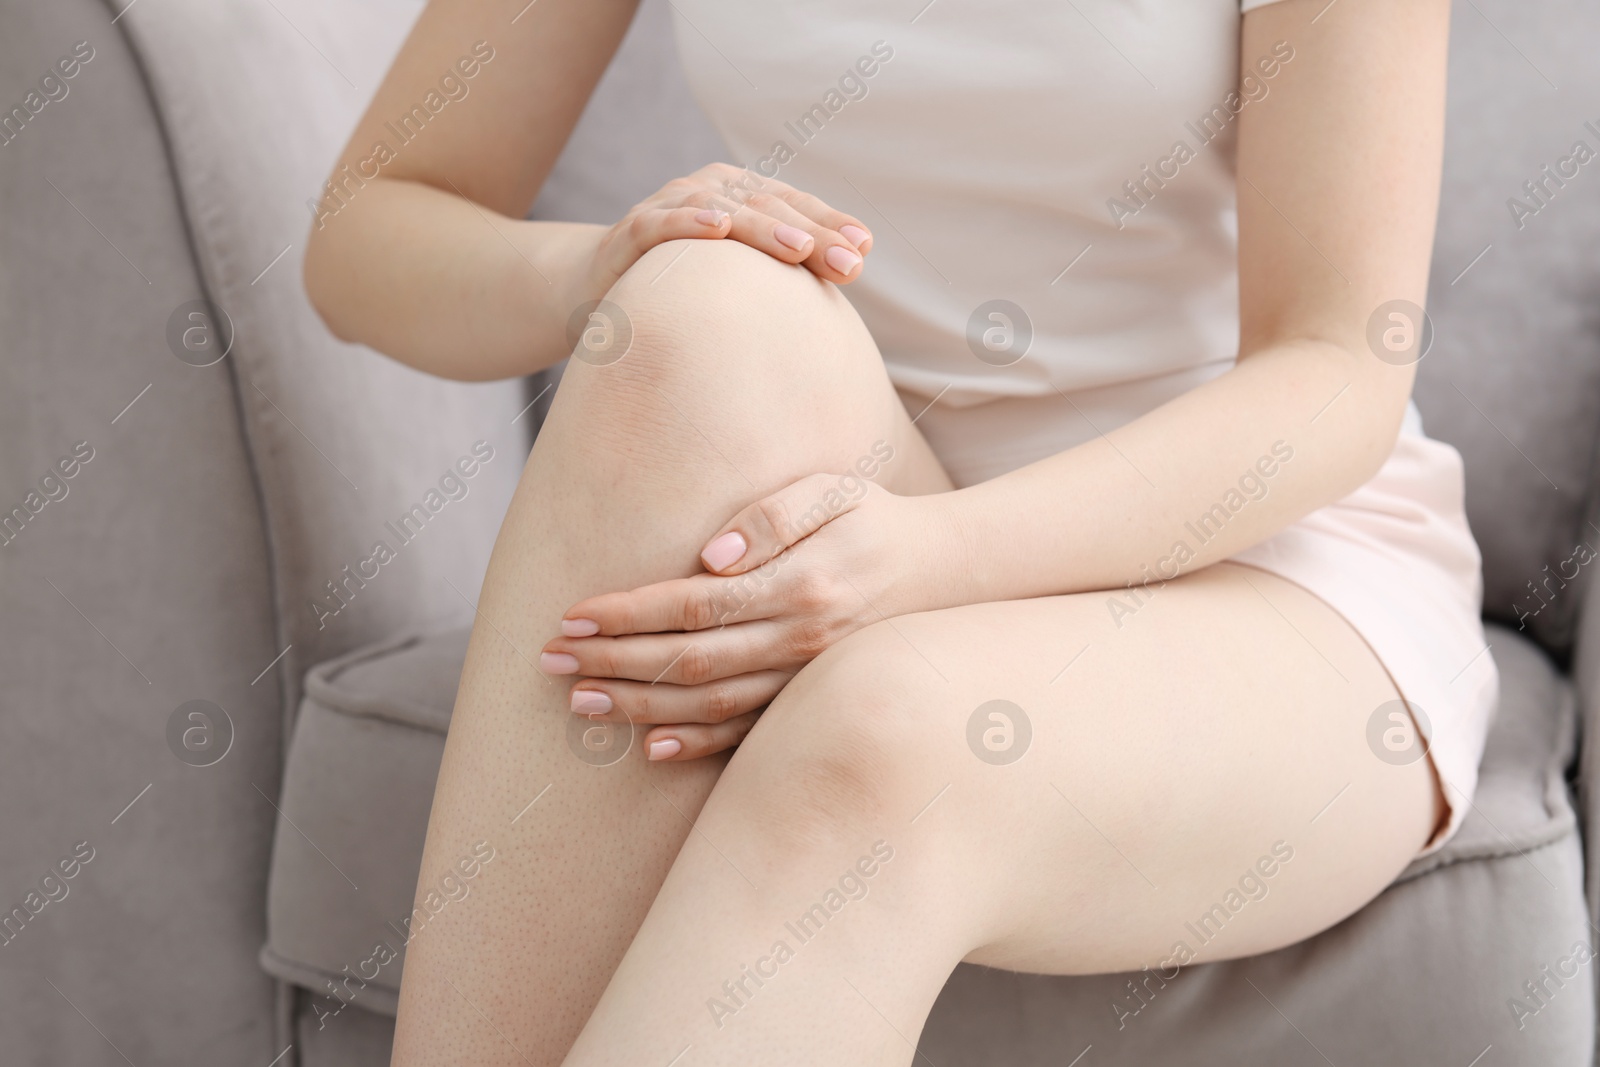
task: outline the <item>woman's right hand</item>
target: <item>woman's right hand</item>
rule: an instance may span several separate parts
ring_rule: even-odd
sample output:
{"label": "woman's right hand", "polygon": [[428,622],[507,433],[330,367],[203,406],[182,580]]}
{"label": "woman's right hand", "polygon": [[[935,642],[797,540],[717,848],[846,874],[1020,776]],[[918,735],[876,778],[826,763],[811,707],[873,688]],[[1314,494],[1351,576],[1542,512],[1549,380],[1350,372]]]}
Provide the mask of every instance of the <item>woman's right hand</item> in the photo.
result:
{"label": "woman's right hand", "polygon": [[857,277],[873,239],[859,220],[788,184],[730,164],[713,163],[687,176],[672,181],[633,208],[601,238],[585,288],[591,300],[603,295],[629,267],[653,246],[677,239],[729,239],[739,241],[786,263],[803,265],[821,279],[844,285]]}

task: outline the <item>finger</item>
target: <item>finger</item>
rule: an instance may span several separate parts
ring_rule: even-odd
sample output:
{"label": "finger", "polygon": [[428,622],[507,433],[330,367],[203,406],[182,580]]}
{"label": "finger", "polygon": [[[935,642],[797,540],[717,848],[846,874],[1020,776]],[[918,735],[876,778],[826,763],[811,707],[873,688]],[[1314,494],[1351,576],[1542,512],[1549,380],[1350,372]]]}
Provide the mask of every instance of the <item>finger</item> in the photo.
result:
{"label": "finger", "polygon": [[[720,183],[725,198],[735,203],[746,204],[766,214],[811,233],[818,243],[808,259],[807,265],[819,264],[831,268],[845,280],[853,277],[861,259],[873,244],[871,233],[858,218],[836,209],[818,197],[774,178],[765,178],[747,169],[734,169],[731,174],[722,168],[702,176]],[[772,203],[776,199],[799,214],[806,222],[800,223]],[[823,276],[838,281],[823,271],[818,271]],[[832,235],[838,235],[843,241],[836,241]]]}
{"label": "finger", "polygon": [[[749,169],[722,163],[715,163],[702,168],[684,181],[691,186],[719,188],[727,200],[742,204],[757,194],[764,193],[780,198],[820,226],[840,233],[855,249],[863,254],[871,247],[872,237],[866,226],[856,217],[836,209],[815,195],[798,189],[778,178],[769,178]],[[669,183],[669,190],[677,183]]]}
{"label": "finger", "polygon": [[579,637],[701,631],[737,622],[773,617],[777,607],[772,598],[764,595],[768,584],[759,577],[731,578],[702,574],[684,579],[674,579],[628,591],[603,594],[580,601],[567,611],[561,621],[562,636]]}
{"label": "finger", "polygon": [[648,207],[637,210],[613,231],[616,237],[603,248],[602,257],[606,270],[618,277],[636,262],[649,248],[676,239],[722,239],[732,232],[732,214],[736,206],[716,198],[706,197],[694,203],[670,207]]}
{"label": "finger", "polygon": [[863,257],[870,251],[873,241],[871,233],[858,218],[834,208],[815,195],[793,187],[779,181],[773,180],[767,190],[772,195],[779,197],[819,226],[840,234]]}
{"label": "finger", "polygon": [[859,274],[863,258],[841,233],[820,225],[777,195],[763,191],[749,194],[739,211],[734,212],[731,237],[765,251],[786,262],[802,264],[820,277],[843,285]]}
{"label": "finger", "polygon": [[706,165],[691,175],[669,182],[657,196],[657,202],[664,203],[673,198],[688,196],[699,190],[720,189],[723,201],[737,205],[747,203],[758,194],[764,193],[784,201],[818,226],[839,233],[854,250],[864,256],[872,247],[873,239],[869,230],[859,218],[834,208],[817,196],[794,187],[776,178],[769,178],[747,168],[719,162]]}
{"label": "finger", "polygon": [[682,685],[698,685],[762,669],[799,667],[805,660],[798,647],[788,647],[793,640],[791,628],[773,621],[756,621],[693,634],[647,634],[616,637],[556,638],[546,644],[540,658],[540,668],[551,675],[580,675]]}
{"label": "finger", "polygon": [[621,723],[627,721],[650,724],[719,723],[764,706],[772,700],[792,678],[792,674],[773,669],[737,676],[698,686],[647,683],[621,680],[583,678],[571,691],[571,709],[574,714],[601,721]]}
{"label": "finger", "polygon": [[709,571],[724,575],[739,575],[762,565],[840,515],[854,509],[867,494],[870,483],[853,475],[813,474],[744,508],[708,542],[701,552],[701,560]]}
{"label": "finger", "polygon": [[647,758],[652,761],[679,761],[699,758],[732,748],[739,744],[753,727],[760,713],[752,712],[722,723],[713,725],[691,724],[659,727],[646,734],[644,746]]}

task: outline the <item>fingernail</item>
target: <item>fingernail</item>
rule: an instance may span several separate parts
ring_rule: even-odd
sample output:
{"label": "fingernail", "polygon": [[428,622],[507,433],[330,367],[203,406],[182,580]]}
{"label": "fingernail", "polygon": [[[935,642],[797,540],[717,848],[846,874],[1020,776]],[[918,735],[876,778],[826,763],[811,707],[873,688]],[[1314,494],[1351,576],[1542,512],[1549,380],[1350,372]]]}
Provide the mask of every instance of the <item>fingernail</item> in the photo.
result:
{"label": "fingernail", "polygon": [[720,225],[727,213],[719,210],[709,209],[699,211],[694,217],[696,221],[702,224],[715,227]]}
{"label": "fingernail", "polygon": [[862,228],[853,225],[847,224],[840,227],[838,232],[854,245],[858,249],[870,238],[870,234]]}
{"label": "fingernail", "polygon": [[551,674],[568,674],[577,673],[579,666],[577,659],[568,653],[556,652],[543,652],[540,657],[540,664],[542,669]]}
{"label": "fingernail", "polygon": [[840,273],[846,275],[850,274],[862,261],[861,257],[842,246],[835,245],[829,248],[824,257],[827,264]]}
{"label": "fingernail", "polygon": [[747,549],[746,540],[736,531],[731,531],[720,536],[707,545],[700,556],[709,570],[720,570],[734,563],[744,555]]}
{"label": "fingernail", "polygon": [[780,224],[773,230],[773,235],[779,242],[796,251],[805,251],[812,243],[812,236],[797,228],[786,224]]}
{"label": "fingernail", "polygon": [[652,761],[666,759],[678,754],[682,748],[681,744],[675,737],[651,742],[648,747],[648,759]]}
{"label": "fingernail", "polygon": [[613,708],[613,702],[607,694],[596,690],[574,689],[571,693],[571,709],[573,713],[592,716],[607,713]]}
{"label": "fingernail", "polygon": [[599,632],[599,626],[596,621],[584,618],[561,619],[561,631],[564,637],[585,637],[594,635]]}

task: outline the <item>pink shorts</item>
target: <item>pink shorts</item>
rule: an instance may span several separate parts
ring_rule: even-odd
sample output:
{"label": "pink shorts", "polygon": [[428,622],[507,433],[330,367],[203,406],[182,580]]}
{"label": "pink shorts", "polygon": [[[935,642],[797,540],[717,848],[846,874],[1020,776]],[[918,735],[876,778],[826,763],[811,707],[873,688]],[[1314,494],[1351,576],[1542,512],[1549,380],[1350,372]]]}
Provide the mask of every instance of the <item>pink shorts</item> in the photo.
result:
{"label": "pink shorts", "polygon": [[1448,820],[1420,854],[1435,852],[1456,832],[1471,805],[1486,737],[1498,701],[1499,675],[1481,623],[1481,555],[1465,520],[1462,458],[1454,447],[1423,435],[1413,408],[1391,454],[1375,477],[1342,500],[1314,512],[1263,542],[1231,557],[1297,583],[1325,601],[1347,619],[1375,651],[1420,725],[1449,807]]}
{"label": "pink shorts", "polygon": [[[1465,520],[1463,462],[1454,447],[1425,436],[1415,404],[1409,404],[1397,445],[1376,476],[1347,497],[1314,512],[1232,558],[1294,582],[1328,603],[1358,631],[1382,662],[1421,729],[1449,807],[1447,820],[1419,854],[1436,852],[1456,832],[1472,803],[1482,752],[1498,698],[1499,674],[1481,625],[1481,555]],[[954,407],[902,393],[903,401],[958,486],[972,485],[1070,447],[1123,424],[1225,368],[1205,367],[1178,375],[1073,394],[1078,417],[1057,398],[1004,398],[970,407]]]}

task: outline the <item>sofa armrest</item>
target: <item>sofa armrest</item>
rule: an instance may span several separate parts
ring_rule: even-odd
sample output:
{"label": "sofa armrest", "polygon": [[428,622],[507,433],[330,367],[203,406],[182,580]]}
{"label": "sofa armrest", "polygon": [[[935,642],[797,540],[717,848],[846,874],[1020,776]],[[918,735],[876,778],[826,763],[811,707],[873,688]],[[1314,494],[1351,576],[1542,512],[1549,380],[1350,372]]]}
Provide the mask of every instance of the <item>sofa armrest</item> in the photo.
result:
{"label": "sofa armrest", "polygon": [[1572,677],[1575,688],[1580,722],[1580,739],[1577,787],[1579,817],[1585,839],[1585,889],[1591,925],[1600,919],[1600,843],[1593,830],[1600,822],[1600,785],[1596,779],[1600,772],[1600,583],[1589,579],[1581,591],[1580,611],[1572,664]]}
{"label": "sofa armrest", "polygon": [[257,7],[173,0],[129,7],[117,24],[137,54],[159,112],[206,297],[235,327],[229,357],[209,370],[231,377],[267,530],[281,659],[274,668],[291,718],[306,667],[411,628],[470,618],[491,547],[531,443],[525,382],[459,383],[431,378],[361,346],[339,343],[318,319],[301,286],[305,238],[316,224],[308,206],[416,15],[416,7],[347,1],[285,0]]}

